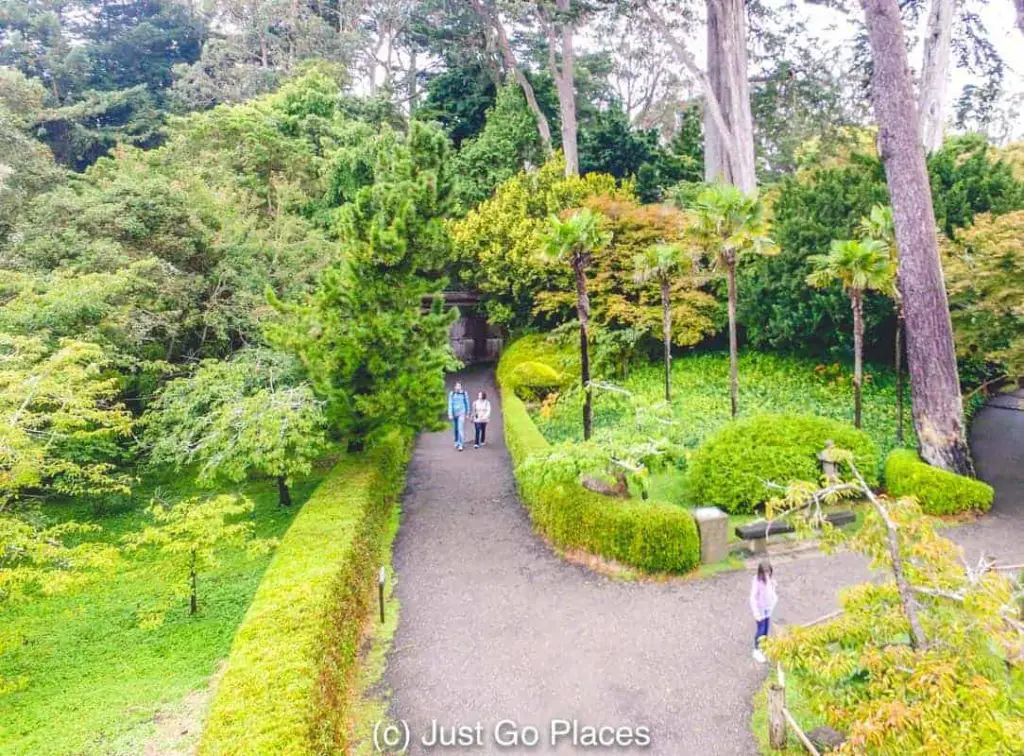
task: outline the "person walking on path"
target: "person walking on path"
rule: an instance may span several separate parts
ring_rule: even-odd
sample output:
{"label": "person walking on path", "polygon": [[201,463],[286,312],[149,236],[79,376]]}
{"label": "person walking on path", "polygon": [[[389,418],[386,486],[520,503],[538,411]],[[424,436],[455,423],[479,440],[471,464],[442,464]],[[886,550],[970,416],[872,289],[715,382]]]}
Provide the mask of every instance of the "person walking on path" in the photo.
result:
{"label": "person walking on path", "polygon": [[487,397],[486,392],[481,391],[473,404],[473,420],[475,428],[475,435],[474,448],[478,449],[486,444],[486,431],[491,412],[491,405]]}
{"label": "person walking on path", "polygon": [[761,638],[769,634],[770,619],[778,600],[775,582],[772,576],[772,566],[767,562],[761,562],[758,566],[757,573],[752,582],[750,594],[750,606],[757,625],[754,645],[753,658],[762,664],[768,660],[760,649]]}
{"label": "person walking on path", "polygon": [[465,416],[469,414],[470,406],[468,395],[463,388],[461,382],[456,382],[454,387],[448,396],[448,418],[453,424],[455,450],[462,451],[464,444],[464,426]]}

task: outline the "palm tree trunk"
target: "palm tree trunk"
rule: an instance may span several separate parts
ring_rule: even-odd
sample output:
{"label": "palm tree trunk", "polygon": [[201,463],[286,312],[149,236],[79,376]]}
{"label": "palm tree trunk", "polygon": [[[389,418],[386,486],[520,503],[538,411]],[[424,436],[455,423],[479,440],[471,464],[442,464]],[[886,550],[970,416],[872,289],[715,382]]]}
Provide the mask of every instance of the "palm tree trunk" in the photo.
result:
{"label": "palm tree trunk", "polygon": [[862,370],[863,330],[862,293],[857,290],[850,290],[850,296],[853,313],[854,327],[854,376],[853,380],[855,411],[854,426],[861,429],[862,413]]}
{"label": "palm tree trunk", "polygon": [[665,398],[666,402],[671,402],[671,324],[670,295],[669,282],[667,278],[663,278],[661,282],[661,295],[663,315],[664,366],[665,368]]}
{"label": "palm tree trunk", "polygon": [[580,328],[581,381],[585,396],[583,411],[583,420],[584,440],[589,440],[592,433],[592,392],[590,384],[590,373],[588,343],[588,329],[590,309],[586,278],[583,260],[577,255],[573,261],[573,268],[575,273],[577,293],[577,309]]}
{"label": "palm tree trunk", "polygon": [[730,382],[731,416],[736,417],[738,413],[738,348],[736,326],[736,303],[737,299],[735,269],[735,263],[729,263],[727,267],[728,301],[729,342],[730,358]]}
{"label": "palm tree trunk", "polygon": [[902,378],[902,345],[904,324],[902,306],[897,302],[897,327],[895,337],[895,354],[894,358],[895,368],[895,380],[897,399],[897,443],[902,445],[904,438],[904,404]]}
{"label": "palm tree trunk", "polygon": [[197,556],[194,550],[191,552],[190,571],[190,616],[196,614],[198,609],[197,588]]}
{"label": "palm tree trunk", "polygon": [[286,477],[281,475],[277,477],[277,481],[279,496],[279,504],[284,507],[291,507],[292,502],[287,484]]}

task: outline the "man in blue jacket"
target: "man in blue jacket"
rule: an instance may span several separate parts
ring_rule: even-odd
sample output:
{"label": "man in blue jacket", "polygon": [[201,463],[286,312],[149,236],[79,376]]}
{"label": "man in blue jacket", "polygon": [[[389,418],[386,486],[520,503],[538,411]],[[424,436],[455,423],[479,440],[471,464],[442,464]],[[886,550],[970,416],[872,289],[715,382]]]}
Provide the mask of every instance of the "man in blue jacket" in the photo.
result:
{"label": "man in blue jacket", "polygon": [[464,390],[460,382],[456,382],[454,388],[448,395],[448,417],[453,423],[455,450],[463,451],[464,439],[464,421],[469,412],[470,406],[468,395]]}

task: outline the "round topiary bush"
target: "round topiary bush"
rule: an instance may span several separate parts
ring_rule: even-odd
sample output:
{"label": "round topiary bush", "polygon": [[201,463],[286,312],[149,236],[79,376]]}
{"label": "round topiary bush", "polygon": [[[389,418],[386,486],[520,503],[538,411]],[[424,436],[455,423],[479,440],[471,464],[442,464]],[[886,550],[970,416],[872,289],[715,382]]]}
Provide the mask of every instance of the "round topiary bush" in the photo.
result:
{"label": "round topiary bush", "polygon": [[519,397],[525,400],[533,400],[540,399],[559,389],[563,383],[564,378],[556,369],[545,363],[538,361],[528,361],[518,364],[511,372],[511,378],[512,388]]}
{"label": "round topiary bush", "polygon": [[968,511],[987,511],[992,505],[994,494],[992,487],[982,481],[958,475],[929,465],[921,460],[915,451],[908,449],[896,449],[890,453],[886,461],[884,474],[887,491],[893,497],[912,496],[917,498],[924,512],[933,515],[950,515]]}
{"label": "round topiary bush", "polygon": [[733,421],[709,437],[692,456],[686,479],[686,492],[692,503],[703,506],[717,506],[730,513],[751,513],[761,504],[780,492],[769,489],[766,482],[784,485],[797,480],[817,480],[822,472],[817,456],[831,439],[836,447],[852,451],[857,467],[870,485],[878,483],[878,455],[875,445],[867,434],[845,423],[821,417],[797,415],[761,415]]}

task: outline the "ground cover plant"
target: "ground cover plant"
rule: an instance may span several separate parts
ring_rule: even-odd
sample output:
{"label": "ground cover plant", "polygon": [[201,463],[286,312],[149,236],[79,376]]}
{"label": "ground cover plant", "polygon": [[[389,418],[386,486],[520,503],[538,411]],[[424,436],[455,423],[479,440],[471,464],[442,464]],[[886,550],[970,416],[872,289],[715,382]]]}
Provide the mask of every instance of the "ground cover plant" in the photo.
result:
{"label": "ground cover plant", "polygon": [[[218,566],[200,575],[198,615],[190,618],[187,594],[168,602],[165,555],[158,551],[125,556],[115,572],[109,572],[66,594],[3,608],[0,677],[21,681],[17,689],[4,696],[0,711],[0,742],[15,753],[139,753],[154,729],[151,720],[156,711],[203,687],[227,654],[237,628],[271,558],[269,554],[252,557],[243,547],[221,552]],[[195,487],[190,477],[144,482],[133,495],[133,507],[98,517],[87,502],[54,503],[47,512],[54,517],[96,522],[103,528],[95,537],[113,545],[151,523],[144,509],[154,491],[163,499],[211,495],[209,490]],[[280,508],[276,485],[271,479],[236,487],[256,504],[252,520],[257,538],[280,538],[300,507]],[[292,495],[300,506],[326,472],[320,465],[310,477],[297,482]],[[163,621],[153,626],[154,609]]]}
{"label": "ground cover plant", "polygon": [[[618,390],[608,389],[595,391],[594,430],[596,439],[605,434],[641,434],[656,432],[692,449],[730,420],[728,353],[711,351],[676,356],[672,363],[673,400],[670,414],[654,413],[654,417],[639,416],[633,403]],[[847,363],[824,363],[808,358],[783,356],[749,351],[740,354],[739,366],[742,418],[766,413],[815,415],[852,424],[854,408],[850,398],[852,371]],[[863,393],[863,428],[877,448],[881,459],[896,446],[896,407],[893,372],[875,365],[867,365]],[[571,392],[554,401],[534,406],[533,412],[541,432],[552,442],[579,439],[580,429]],[[654,407],[663,399],[664,385],[663,369],[655,364],[637,365],[615,386],[632,394],[644,405]],[[915,439],[908,437],[907,444],[912,445]]]}

